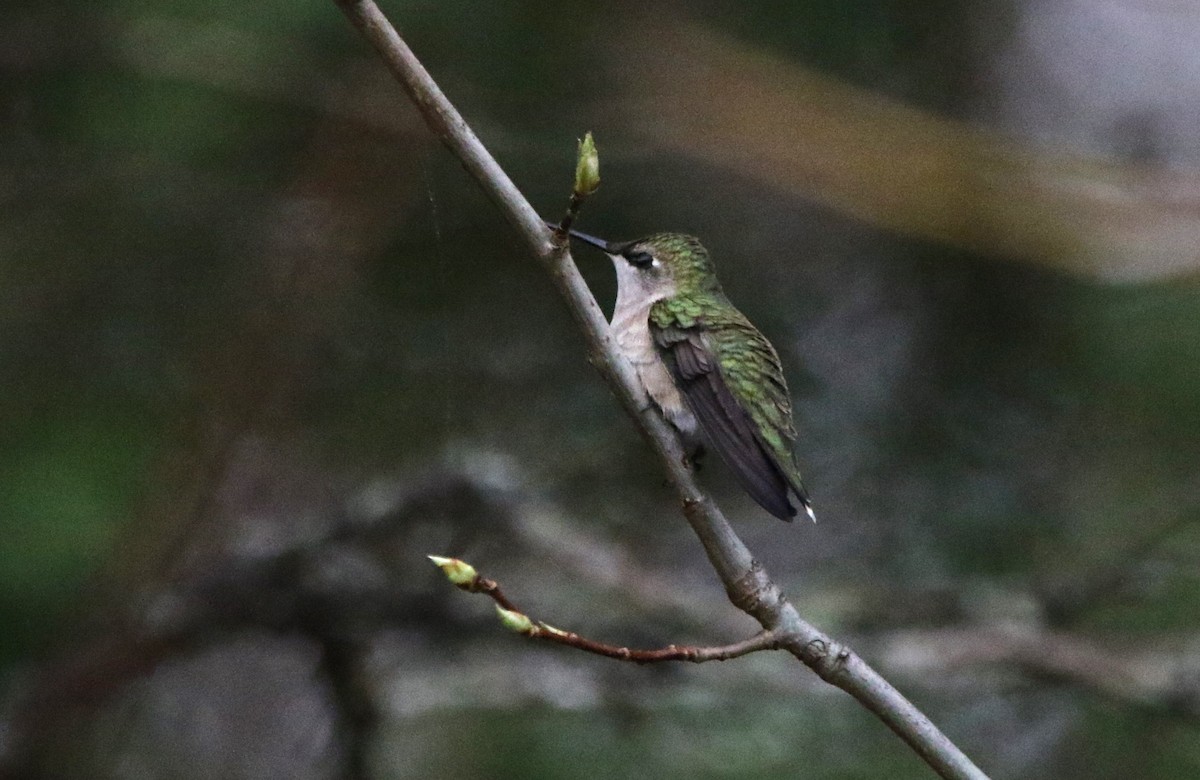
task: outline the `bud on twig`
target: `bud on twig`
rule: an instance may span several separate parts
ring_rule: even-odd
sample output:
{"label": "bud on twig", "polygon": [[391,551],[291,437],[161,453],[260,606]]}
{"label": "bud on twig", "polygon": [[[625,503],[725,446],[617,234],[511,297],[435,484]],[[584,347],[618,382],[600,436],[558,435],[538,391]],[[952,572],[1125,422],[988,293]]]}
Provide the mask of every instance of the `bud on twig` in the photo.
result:
{"label": "bud on twig", "polygon": [[442,570],[451,583],[457,586],[465,586],[475,581],[478,576],[476,570],[469,564],[459,559],[428,555],[429,559]]}
{"label": "bud on twig", "polygon": [[591,132],[589,130],[578,144],[578,157],[575,175],[574,192],[576,196],[581,197],[590,195],[597,190],[600,184],[599,161],[598,152]]}
{"label": "bud on twig", "polygon": [[500,618],[503,625],[508,629],[515,632],[523,634],[530,634],[534,632],[535,628],[530,618],[525,614],[515,611],[506,609],[496,604],[496,611]]}

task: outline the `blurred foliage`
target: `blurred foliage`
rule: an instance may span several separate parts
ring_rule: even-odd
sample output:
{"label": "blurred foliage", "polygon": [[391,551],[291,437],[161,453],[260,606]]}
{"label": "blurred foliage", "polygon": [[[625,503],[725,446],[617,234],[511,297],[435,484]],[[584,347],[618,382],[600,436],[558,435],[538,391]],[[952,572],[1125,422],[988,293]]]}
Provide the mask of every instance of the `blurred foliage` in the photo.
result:
{"label": "blurred foliage", "polygon": [[[595,129],[606,180],[581,217],[588,231],[621,239],[669,227],[703,234],[732,297],[772,337],[788,366],[821,523],[815,530],[767,523],[716,467],[704,475],[802,607],[855,633],[996,617],[987,594],[1002,590],[1045,602],[1097,580],[1103,594],[1080,605],[1063,596],[1061,627],[1150,642],[1195,632],[1200,605],[1197,450],[1200,434],[1200,304],[1195,277],[1195,170],[1168,170],[1143,159],[1100,158],[999,136],[977,118],[982,69],[1023,4],[831,2],[544,4],[386,2],[385,9],[518,184],[546,214],[558,214],[568,195],[576,137]],[[306,537],[375,477],[420,474],[471,454],[500,474],[632,556],[726,609],[642,446],[587,364],[568,316],[493,208],[426,132],[376,59],[330,3],[16,3],[0,9],[0,509],[0,679],[18,681],[100,613],[134,609],[180,539],[205,548],[257,557]],[[767,772],[843,777],[925,777],[925,769],[877,723],[846,701],[791,688],[704,693],[723,673],[684,669],[692,687],[662,703],[617,696],[574,709],[538,700],[507,709],[480,702],[385,717],[370,757],[380,776],[578,776],[761,776]],[[909,681],[933,716],[999,777],[1194,777],[1198,763],[1195,723],[1050,683],[999,676],[987,686]],[[533,552],[486,532],[495,518],[443,509],[420,512],[396,575],[424,595],[420,555],[477,543],[472,561],[505,564],[568,622],[641,633],[647,643],[674,640],[565,575],[559,593],[538,591],[554,569],[528,571]],[[438,636],[462,608],[437,602],[395,629]],[[578,259],[605,306],[614,288],[606,263],[582,253]],[[638,689],[646,670],[614,673],[614,690]],[[434,664],[414,657],[392,671],[414,675]],[[104,745],[123,732],[108,723],[90,733]],[[481,646],[514,643],[489,625]]]}

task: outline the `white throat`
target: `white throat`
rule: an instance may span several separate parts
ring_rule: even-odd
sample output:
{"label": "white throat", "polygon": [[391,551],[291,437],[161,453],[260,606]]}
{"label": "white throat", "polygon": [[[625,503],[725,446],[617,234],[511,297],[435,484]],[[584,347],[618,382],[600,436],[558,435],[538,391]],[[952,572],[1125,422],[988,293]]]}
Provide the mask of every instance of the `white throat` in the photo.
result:
{"label": "white throat", "polygon": [[648,316],[649,309],[656,302],[675,294],[674,284],[660,284],[650,285],[648,277],[619,255],[610,255],[615,267],[618,286],[618,292],[614,310],[613,321],[614,327],[619,319],[644,313]]}
{"label": "white throat", "polygon": [[674,284],[661,282],[652,283],[647,276],[618,255],[610,256],[614,262],[618,284],[618,293],[610,325],[615,339],[622,352],[634,367],[647,392],[663,412],[665,417],[691,442],[698,438],[698,423],[681,396],[666,366],[659,355],[649,329],[649,312],[654,303],[675,294]]}

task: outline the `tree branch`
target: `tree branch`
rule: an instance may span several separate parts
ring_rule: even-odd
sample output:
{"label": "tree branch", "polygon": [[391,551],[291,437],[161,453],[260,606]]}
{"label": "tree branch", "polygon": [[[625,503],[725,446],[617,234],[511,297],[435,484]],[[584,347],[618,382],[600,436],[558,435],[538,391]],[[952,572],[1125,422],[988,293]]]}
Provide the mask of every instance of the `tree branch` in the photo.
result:
{"label": "tree branch", "polygon": [[546,268],[588,341],[590,359],[633,418],[650,446],[659,456],[689,522],[734,605],[751,615],[787,649],[826,681],[848,692],[892,729],[943,778],[987,778],[934,724],[858,656],[803,620],[738,537],[712,499],[695,482],[679,439],[651,404],[628,361],[618,351],[603,314],[566,249],[555,248],[543,221],[486,149],[372,0],[333,0],[381,56],[420,111],[430,129],[451,150],[515,228],[530,253]]}
{"label": "tree branch", "polygon": [[729,660],[758,651],[781,649],[782,643],[774,632],[764,631],[746,640],[722,646],[701,647],[672,645],[654,650],[637,650],[592,640],[575,633],[562,630],[540,621],[535,622],[519,609],[502,591],[496,581],[483,577],[470,565],[460,559],[428,556],[433,563],[443,570],[447,577],[456,587],[471,593],[482,593],[490,597],[497,605],[497,611],[505,627],[529,637],[541,639],[606,657],[637,663],[647,663],[669,661],[687,661],[697,663],[716,660]]}
{"label": "tree branch", "polygon": [[898,632],[884,639],[881,653],[891,657],[893,668],[915,675],[943,674],[973,666],[1009,666],[1030,676],[1069,682],[1073,685],[1123,703],[1192,720],[1200,720],[1200,656],[1191,648],[1200,647],[1200,638],[1196,635],[1100,638],[1033,627],[1010,631],[972,626]]}

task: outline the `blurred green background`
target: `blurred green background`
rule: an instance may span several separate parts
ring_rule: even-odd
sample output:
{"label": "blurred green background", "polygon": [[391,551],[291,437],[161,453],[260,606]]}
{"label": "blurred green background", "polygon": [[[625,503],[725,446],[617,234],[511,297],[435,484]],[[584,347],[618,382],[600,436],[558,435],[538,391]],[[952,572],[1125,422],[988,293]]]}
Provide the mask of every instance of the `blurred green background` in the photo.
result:
{"label": "blurred green background", "polygon": [[[501,630],[485,600],[452,591],[423,556],[459,554],[496,578],[535,617],[609,641],[641,646],[737,641],[755,628],[730,606],[635,431],[590,366],[567,311],[496,210],[442,147],[332,2],[9,2],[0,18],[0,775],[84,778],[385,777],[927,777],[930,771],[875,719],[785,657],[762,654],[723,665],[640,669],[527,643]],[[699,234],[713,253],[729,295],[775,343],[788,370],[807,475],[821,523],[784,526],[754,507],[717,463],[701,475],[804,616],[860,651],[995,778],[1194,778],[1200,773],[1200,139],[1200,10],[1042,0],[903,2],[497,2],[384,3],[383,7],[517,184],[549,218],[565,208],[579,135],[596,133],[604,186],[586,205],[580,227],[616,240],[668,229]],[[577,259],[605,308],[615,292],[608,260],[580,250]]]}

